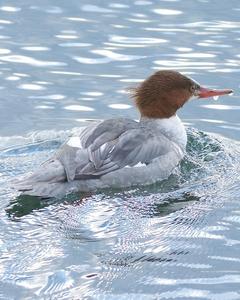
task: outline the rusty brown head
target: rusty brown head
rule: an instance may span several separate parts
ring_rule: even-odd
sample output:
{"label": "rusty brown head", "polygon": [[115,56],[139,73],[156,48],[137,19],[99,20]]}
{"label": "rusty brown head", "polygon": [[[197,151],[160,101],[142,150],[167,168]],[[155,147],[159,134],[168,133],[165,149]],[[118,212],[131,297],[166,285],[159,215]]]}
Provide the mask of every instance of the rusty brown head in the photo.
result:
{"label": "rusty brown head", "polygon": [[[180,108],[192,97],[200,98],[204,98],[216,95],[221,95],[228,94],[232,92],[232,90],[212,90],[201,87],[198,83],[176,71],[170,70],[162,70],[155,73],[142,82],[138,87],[132,90],[132,95],[139,110],[142,116],[153,118],[168,118],[176,114],[176,111]],[[204,95],[201,94],[204,88]]]}

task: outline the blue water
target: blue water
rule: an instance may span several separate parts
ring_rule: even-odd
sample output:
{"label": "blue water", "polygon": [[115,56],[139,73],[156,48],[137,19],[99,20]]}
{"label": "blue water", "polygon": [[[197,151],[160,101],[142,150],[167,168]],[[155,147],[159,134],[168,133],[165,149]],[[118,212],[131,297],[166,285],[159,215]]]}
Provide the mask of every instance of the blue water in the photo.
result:
{"label": "blue water", "polygon": [[[34,1],[20,0],[0,4],[0,192],[0,299],[201,299],[240,299],[240,213],[239,142],[240,138],[239,103],[239,58],[240,24],[239,20],[240,2],[236,0],[230,1],[155,1],[143,0],[114,2],[110,1],[64,1],[48,0]],[[192,101],[184,106],[179,113],[188,130],[188,144],[186,157],[167,180],[151,186],[68,195],[62,199],[41,200],[33,197],[20,196],[10,188],[12,179],[33,169],[52,154],[66,138],[94,120],[117,116],[123,116],[137,119],[138,115],[126,91],[158,69],[175,69],[210,87],[234,89],[235,94],[229,97],[222,97],[216,102],[211,99]]]}

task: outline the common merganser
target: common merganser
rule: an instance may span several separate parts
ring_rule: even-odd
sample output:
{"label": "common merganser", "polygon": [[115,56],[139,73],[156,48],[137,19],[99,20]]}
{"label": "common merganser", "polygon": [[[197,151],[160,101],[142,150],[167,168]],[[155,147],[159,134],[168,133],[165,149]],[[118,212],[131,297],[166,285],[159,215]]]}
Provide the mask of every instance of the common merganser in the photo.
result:
{"label": "common merganser", "polygon": [[186,132],[183,124],[176,114],[177,110],[185,104],[190,98],[205,98],[233,93],[231,89],[215,90],[202,87],[195,81],[175,71],[169,70],[163,70],[155,73],[142,82],[132,93],[134,99],[141,116],[139,122],[127,118],[109,119],[85,128],[79,136],[72,137],[55,153],[53,157],[42,164],[34,173],[29,175],[18,183],[17,188],[26,194],[46,197],[57,196],[63,193],[74,191],[92,191],[100,188],[117,187],[125,187],[150,184],[167,178],[184,156],[187,140]]}

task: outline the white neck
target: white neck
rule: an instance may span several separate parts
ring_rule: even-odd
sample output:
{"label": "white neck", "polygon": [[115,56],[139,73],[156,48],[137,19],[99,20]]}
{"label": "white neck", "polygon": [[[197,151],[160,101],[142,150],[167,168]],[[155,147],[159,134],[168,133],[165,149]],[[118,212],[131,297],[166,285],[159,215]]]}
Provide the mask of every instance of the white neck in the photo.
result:
{"label": "white neck", "polygon": [[154,118],[141,117],[140,121],[141,123],[145,123],[158,130],[163,134],[170,140],[174,142],[180,146],[182,150],[185,150],[187,142],[187,136],[185,128],[179,117],[175,115],[169,118],[153,119]]}

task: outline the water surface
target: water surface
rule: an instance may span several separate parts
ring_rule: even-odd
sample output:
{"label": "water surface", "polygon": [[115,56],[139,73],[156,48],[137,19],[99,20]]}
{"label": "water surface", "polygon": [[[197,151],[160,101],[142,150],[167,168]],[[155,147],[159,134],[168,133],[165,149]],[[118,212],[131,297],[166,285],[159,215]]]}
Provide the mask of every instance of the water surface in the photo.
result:
{"label": "water surface", "polygon": [[[138,0],[130,2],[98,1],[33,1],[24,0],[6,2],[0,6],[0,175],[0,299],[201,299],[239,299],[240,273],[240,254],[239,157],[239,57],[240,25],[239,18],[240,4],[238,0],[224,1],[160,1]],[[10,182],[14,177],[33,169],[52,154],[66,138],[94,120],[118,116],[138,118],[138,114],[125,91],[158,69],[176,69],[209,87],[220,88],[231,88],[236,92],[230,97],[223,97],[216,102],[211,99],[190,102],[178,113],[188,127],[189,142],[186,157],[168,180],[148,187],[140,187],[123,190],[106,190],[95,193],[69,195],[62,199],[42,199],[20,196],[10,188]]]}

